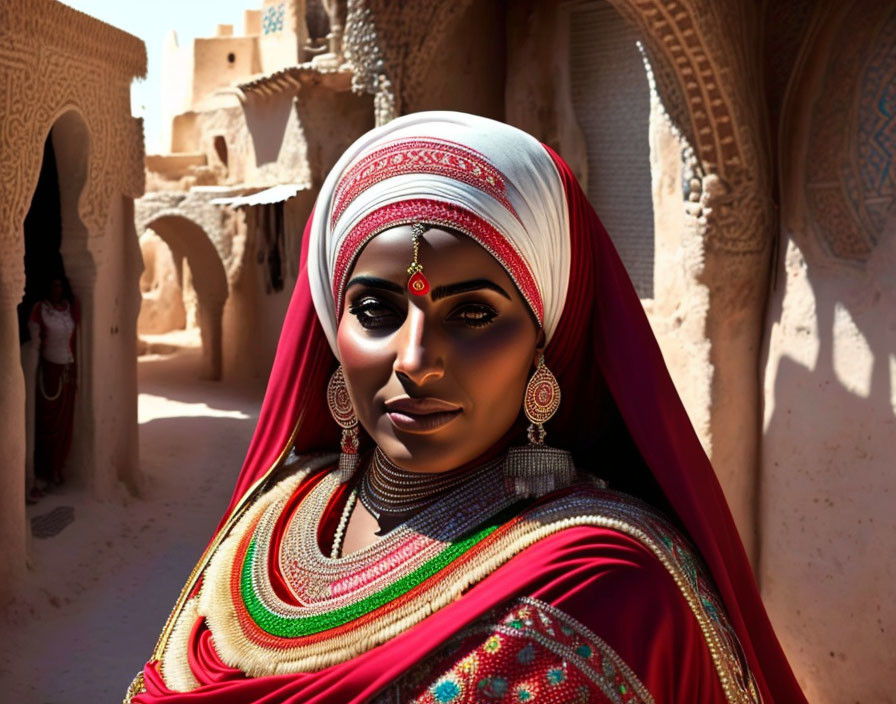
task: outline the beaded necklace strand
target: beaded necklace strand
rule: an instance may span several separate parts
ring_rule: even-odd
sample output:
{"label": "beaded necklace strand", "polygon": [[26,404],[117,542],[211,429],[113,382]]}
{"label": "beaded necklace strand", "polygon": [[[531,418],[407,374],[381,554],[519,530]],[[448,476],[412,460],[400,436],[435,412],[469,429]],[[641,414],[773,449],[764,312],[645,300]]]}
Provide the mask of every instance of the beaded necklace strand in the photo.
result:
{"label": "beaded necklace strand", "polygon": [[340,557],[348,523],[358,498],[358,490],[356,486],[351,492],[347,498],[337,529],[335,533],[330,557],[333,559]]}
{"label": "beaded necklace strand", "polygon": [[485,475],[491,474],[502,464],[502,458],[498,458],[478,467],[457,469],[441,473],[428,473],[410,472],[399,467],[390,461],[380,449],[376,447],[371,464],[359,483],[358,498],[367,510],[378,520],[382,516],[392,517],[403,516],[420,511],[439,497],[465,483]]}

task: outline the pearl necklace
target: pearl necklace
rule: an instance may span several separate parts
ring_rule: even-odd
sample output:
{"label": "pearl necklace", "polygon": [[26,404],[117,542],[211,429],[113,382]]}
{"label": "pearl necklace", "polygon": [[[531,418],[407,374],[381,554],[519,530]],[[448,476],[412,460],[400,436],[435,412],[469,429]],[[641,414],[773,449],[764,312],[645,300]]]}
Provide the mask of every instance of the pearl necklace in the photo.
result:
{"label": "pearl necklace", "polygon": [[498,458],[478,467],[457,469],[440,473],[430,473],[408,472],[391,462],[380,449],[376,447],[371,464],[359,483],[358,498],[367,510],[377,519],[383,516],[404,516],[420,511],[440,496],[468,482],[493,473],[501,465],[503,458]]}
{"label": "pearl necklace", "polygon": [[358,497],[358,489],[354,488],[347,498],[345,506],[343,510],[339,524],[335,533],[330,555],[331,559],[336,559],[340,556],[347,526]]}

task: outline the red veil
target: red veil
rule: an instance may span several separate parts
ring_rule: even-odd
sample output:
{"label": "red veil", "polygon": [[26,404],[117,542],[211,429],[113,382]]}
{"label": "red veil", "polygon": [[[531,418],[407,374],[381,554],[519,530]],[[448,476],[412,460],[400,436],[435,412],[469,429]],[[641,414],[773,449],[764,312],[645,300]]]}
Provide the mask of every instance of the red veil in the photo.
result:
{"label": "red veil", "polygon": [[[549,148],[566,191],[571,237],[571,264],[569,292],[558,327],[546,351],[546,361],[560,383],[564,402],[550,425],[551,443],[572,450],[580,467],[592,468],[615,488],[637,495],[664,511],[694,543],[708,566],[766,703],[805,701],[766,615],[747,559],[721,489],[673,385],[639,299],[608,236],[566,163]],[[463,597],[404,633],[350,661],[318,672],[239,680],[209,675],[206,682],[222,681],[185,694],[169,693],[152,662],[145,669],[147,692],[134,700],[140,702],[312,702],[360,702],[397,677],[435,646],[431,633],[447,635],[540,577],[525,569],[510,570],[504,581],[486,580]],[[217,532],[222,533],[261,480],[279,464],[293,445],[298,453],[337,448],[339,437],[325,403],[326,382],[336,364],[312,304],[306,267],[309,240],[307,227],[301,256],[303,265],[287,314],[259,421],[227,512]],[[575,529],[569,529],[547,547],[537,544],[510,562],[541,550],[562,550],[576,542]],[[193,588],[189,583],[181,600]]]}

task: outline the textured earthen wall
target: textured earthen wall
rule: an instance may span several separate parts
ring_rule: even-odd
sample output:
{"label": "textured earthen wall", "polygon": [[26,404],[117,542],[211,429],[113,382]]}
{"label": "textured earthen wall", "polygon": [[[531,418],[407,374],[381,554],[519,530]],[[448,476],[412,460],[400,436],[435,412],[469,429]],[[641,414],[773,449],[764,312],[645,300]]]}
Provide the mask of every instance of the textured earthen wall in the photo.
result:
{"label": "textured earthen wall", "polygon": [[307,151],[310,145],[304,137],[296,110],[296,97],[291,93],[274,95],[269,98],[249,100],[243,107],[239,119],[239,133],[235,140],[249,150],[245,178],[246,183],[270,185],[281,183],[310,183],[311,176],[307,166]]}
{"label": "textured earthen wall", "polygon": [[654,255],[654,227],[649,146],[650,91],[643,58],[637,46],[638,34],[607,2],[594,2],[573,7],[568,15],[569,51],[569,68],[572,103],[576,118],[584,133],[588,166],[587,195],[606,227],[641,299],[653,299]]}
{"label": "textured earthen wall", "polygon": [[180,47],[175,31],[168,31],[163,40],[160,72],[161,98],[159,105],[160,135],[159,144],[146,146],[150,153],[174,151],[187,151],[173,147],[173,121],[175,116],[189,110],[192,102],[193,86],[193,59],[191,47]]}
{"label": "textured earthen wall", "polygon": [[355,74],[353,79],[356,89],[376,95],[375,106],[377,124],[382,124],[397,115],[428,109],[447,109],[462,110],[502,120],[504,111],[505,43],[504,9],[500,3],[477,3],[470,0],[436,3],[419,0],[397,3],[386,0],[349,0],[344,43],[346,56]]}
{"label": "textured earthen wall", "polygon": [[[23,223],[38,176],[44,142],[54,123],[61,127],[59,149],[65,158],[85,149],[84,143],[73,144],[64,137],[87,134],[83,186],[77,194],[70,190],[68,174],[60,171],[61,201],[64,209],[62,252],[83,307],[78,423],[73,457],[80,459],[72,474],[101,494],[117,490],[117,477],[131,482],[136,472],[136,377],[134,343],[138,300],[136,242],[132,222],[128,225],[129,202],[143,192],[142,123],[130,116],[130,81],[145,74],[145,50],[139,40],[58,3],[47,0],[9,0],[0,5],[0,103],[5,107],[0,120],[0,201],[6,205],[0,213],[0,372],[3,393],[0,398],[0,444],[4,449],[4,470],[0,478],[0,541],[6,553],[0,569],[0,598],[14,593],[18,573],[25,565],[24,479],[25,475],[25,397],[15,307],[22,295],[25,281]],[[98,375],[100,367],[111,376]]]}
{"label": "textured earthen wall", "polygon": [[[235,138],[239,149],[249,148],[254,166],[247,171],[251,182],[268,185],[276,183],[297,183],[303,186],[296,196],[283,203],[284,233],[282,271],[284,285],[281,291],[270,290],[264,269],[267,258],[260,209],[265,206],[244,208],[244,221],[234,235],[233,251],[240,253],[229,268],[230,295],[224,310],[224,367],[226,375],[264,380],[268,375],[293,286],[297,278],[302,234],[321,183],[337,159],[356,138],[373,127],[373,105],[370,96],[350,93],[347,82],[335,76],[315,78],[309,74],[297,94],[288,92],[270,97],[253,97],[245,106],[246,124],[244,136]],[[255,321],[251,327],[245,324],[246,320]]]}
{"label": "textured earthen wall", "polygon": [[784,105],[781,139],[782,209],[781,255],[768,318],[761,504],[761,585],[764,599],[810,702],[818,703],[894,701],[896,665],[892,652],[896,610],[892,596],[896,570],[895,453],[893,437],[896,424],[896,171],[893,124],[893,87],[896,82],[896,9],[886,0],[862,0],[818,8],[802,48]]}
{"label": "textured earthen wall", "polygon": [[194,40],[193,53],[192,108],[197,109],[217,89],[226,87],[261,70],[261,61],[258,50],[257,37],[230,37],[199,38]]}
{"label": "textured earthen wall", "polygon": [[240,266],[234,270],[229,297],[224,312],[224,366],[227,377],[253,380],[261,385],[267,382],[284,319],[298,274],[298,258],[304,226],[314,204],[316,190],[305,189],[282,205],[285,231],[282,252],[285,256],[280,267],[283,283],[282,290],[272,290],[267,272],[267,253],[260,228],[261,207],[244,208],[245,222],[237,234],[238,247],[243,253]]}
{"label": "textured earthen wall", "polygon": [[507,122],[535,136],[561,154],[570,166],[584,189],[588,189],[588,157],[585,137],[576,116],[572,98],[569,33],[569,6],[540,0],[520,0],[507,6],[507,70],[505,90],[505,118]]}

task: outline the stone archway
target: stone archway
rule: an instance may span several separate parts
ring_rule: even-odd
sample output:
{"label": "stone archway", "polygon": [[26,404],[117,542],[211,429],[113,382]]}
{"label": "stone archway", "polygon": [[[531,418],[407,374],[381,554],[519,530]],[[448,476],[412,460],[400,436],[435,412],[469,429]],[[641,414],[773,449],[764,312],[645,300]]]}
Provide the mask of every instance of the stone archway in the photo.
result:
{"label": "stone archway", "polygon": [[220,255],[206,232],[198,223],[176,210],[164,210],[154,214],[142,224],[141,231],[150,228],[168,245],[177,261],[186,260],[192,273],[193,283],[198,299],[198,321],[202,340],[203,360],[202,377],[219,381],[222,375],[222,328],[223,310],[228,294],[227,276]]}
{"label": "stone archway", "polygon": [[759,79],[759,18],[748,3],[705,0],[607,0],[638,30],[651,65],[655,87],[670,121],[686,147],[680,161],[686,236],[696,244],[703,258],[697,281],[707,296],[702,335],[709,344],[708,374],[710,455],[747,552],[755,568],[758,558],[758,494],[761,430],[761,384],[760,359],[772,262],[775,222],[769,137]]}

